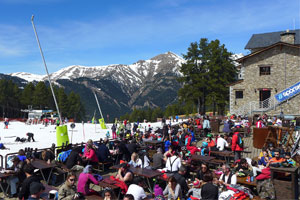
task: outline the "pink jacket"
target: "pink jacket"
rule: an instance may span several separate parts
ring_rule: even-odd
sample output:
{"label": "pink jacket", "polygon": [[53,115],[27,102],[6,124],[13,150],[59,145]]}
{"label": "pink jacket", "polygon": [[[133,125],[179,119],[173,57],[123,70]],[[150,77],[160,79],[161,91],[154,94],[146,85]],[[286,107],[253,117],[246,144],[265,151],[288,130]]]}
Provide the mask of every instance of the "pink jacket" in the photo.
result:
{"label": "pink jacket", "polygon": [[84,154],[85,157],[89,158],[91,162],[99,162],[96,154],[94,149],[88,149],[90,150],[85,149]]}
{"label": "pink jacket", "polygon": [[77,191],[83,194],[84,195],[88,195],[89,193],[89,183],[91,182],[97,185],[99,183],[93,175],[88,173],[81,173],[79,176],[77,187]]}

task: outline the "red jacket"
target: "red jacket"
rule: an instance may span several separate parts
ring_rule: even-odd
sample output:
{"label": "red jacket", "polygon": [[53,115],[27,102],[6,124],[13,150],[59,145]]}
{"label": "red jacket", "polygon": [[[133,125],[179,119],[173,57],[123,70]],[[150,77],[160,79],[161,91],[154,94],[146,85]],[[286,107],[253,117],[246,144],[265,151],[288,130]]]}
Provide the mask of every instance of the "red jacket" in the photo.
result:
{"label": "red jacket", "polygon": [[237,143],[238,139],[238,136],[239,132],[235,132],[232,137],[232,146],[231,147],[232,151],[243,151],[243,147],[242,149]]}
{"label": "red jacket", "polygon": [[202,150],[195,146],[187,146],[187,150],[190,151],[191,155],[193,155],[197,152],[200,152]]}

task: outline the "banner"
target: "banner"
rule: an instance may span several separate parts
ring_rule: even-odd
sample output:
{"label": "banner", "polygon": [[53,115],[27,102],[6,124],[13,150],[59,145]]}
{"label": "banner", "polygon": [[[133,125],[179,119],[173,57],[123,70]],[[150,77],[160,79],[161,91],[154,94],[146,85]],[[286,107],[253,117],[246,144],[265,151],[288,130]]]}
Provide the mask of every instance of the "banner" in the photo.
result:
{"label": "banner", "polygon": [[102,129],[107,129],[106,124],[105,126],[104,118],[100,118],[102,119],[99,119],[99,122]]}
{"label": "banner", "polygon": [[65,146],[67,142],[69,145],[69,139],[68,134],[67,125],[61,125],[63,126],[58,126],[57,125],[56,130],[57,146],[62,146],[63,142],[64,144]]}
{"label": "banner", "polygon": [[299,93],[300,93],[300,82],[297,83],[290,87],[275,95],[276,100],[279,102],[285,101],[286,100],[290,98]]}

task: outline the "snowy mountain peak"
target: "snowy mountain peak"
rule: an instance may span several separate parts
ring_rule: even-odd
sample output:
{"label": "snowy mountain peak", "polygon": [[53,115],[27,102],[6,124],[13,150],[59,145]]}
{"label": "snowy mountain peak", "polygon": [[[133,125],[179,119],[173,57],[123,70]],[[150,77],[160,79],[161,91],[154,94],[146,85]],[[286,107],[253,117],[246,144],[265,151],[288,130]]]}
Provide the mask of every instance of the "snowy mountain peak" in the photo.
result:
{"label": "snowy mountain peak", "polygon": [[45,77],[45,75],[41,75],[28,73],[24,72],[18,72],[14,73],[8,74],[9,75],[21,78],[29,82],[38,81],[36,82],[42,81]]}

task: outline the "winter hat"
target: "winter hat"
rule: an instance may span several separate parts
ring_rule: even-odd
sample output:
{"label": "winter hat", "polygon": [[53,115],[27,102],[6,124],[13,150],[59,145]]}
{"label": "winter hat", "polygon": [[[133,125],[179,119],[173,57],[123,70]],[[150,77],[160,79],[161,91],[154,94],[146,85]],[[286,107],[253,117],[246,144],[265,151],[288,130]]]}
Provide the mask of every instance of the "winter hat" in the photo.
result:
{"label": "winter hat", "polygon": [[200,186],[200,181],[195,180],[193,183],[193,185],[195,188],[199,188]]}
{"label": "winter hat", "polygon": [[207,147],[208,145],[208,143],[207,142],[203,142],[202,145],[203,147]]}
{"label": "winter hat", "polygon": [[161,195],[163,195],[163,190],[157,183],[154,188],[154,191],[155,197]]}

